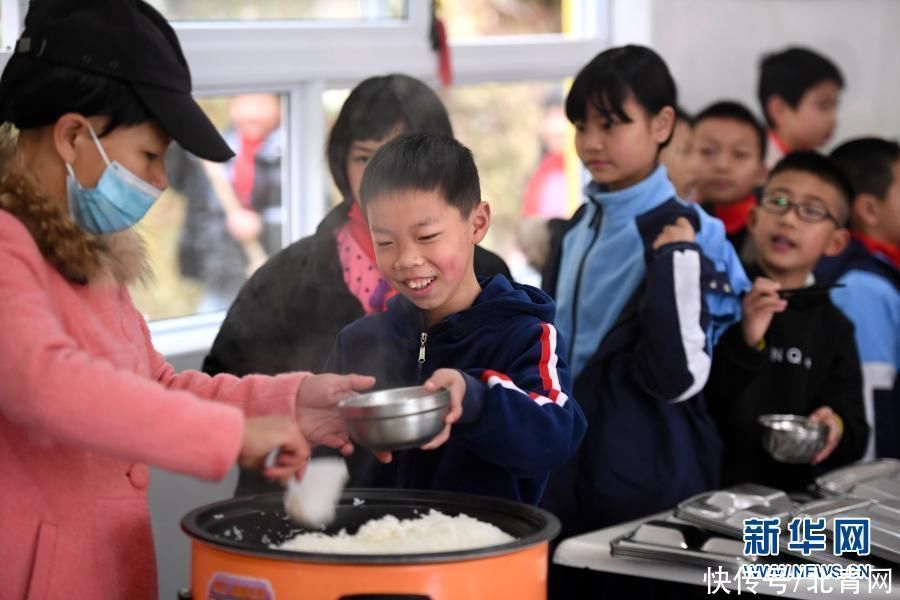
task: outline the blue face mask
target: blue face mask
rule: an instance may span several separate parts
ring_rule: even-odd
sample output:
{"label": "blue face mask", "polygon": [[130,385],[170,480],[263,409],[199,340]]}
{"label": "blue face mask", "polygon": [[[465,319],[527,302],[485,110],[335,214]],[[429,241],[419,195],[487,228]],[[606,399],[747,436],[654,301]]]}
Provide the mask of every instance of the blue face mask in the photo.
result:
{"label": "blue face mask", "polygon": [[88,232],[99,235],[112,233],[130,228],[141,220],[163,191],[140,178],[116,161],[110,162],[93,129],[88,125],[92,137],[103,159],[107,166],[94,188],[84,188],[78,183],[71,165],[66,162],[68,203],[71,216],[77,224]]}

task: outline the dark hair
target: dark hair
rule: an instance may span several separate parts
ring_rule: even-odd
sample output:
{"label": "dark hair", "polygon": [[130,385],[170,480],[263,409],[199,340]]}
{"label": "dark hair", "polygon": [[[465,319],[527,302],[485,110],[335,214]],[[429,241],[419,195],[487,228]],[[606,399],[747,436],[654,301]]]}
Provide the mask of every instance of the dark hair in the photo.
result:
{"label": "dark hair", "polygon": [[841,169],[851,182],[857,194],[870,194],[881,200],[885,199],[889,188],[894,182],[893,166],[900,158],[900,146],[897,142],[873,137],[855,139],[844,143],[831,152],[830,159]]}
{"label": "dark hair", "polygon": [[430,87],[415,78],[400,74],[367,78],[356,86],[345,101],[329,135],[327,146],[328,165],[333,179],[345,202],[353,202],[352,194],[347,174],[347,158],[352,142],[360,140],[380,140],[399,125],[408,133],[422,132],[452,136],[453,132],[447,111],[440,99]]}
{"label": "dark hair", "polygon": [[838,215],[838,220],[843,226],[848,219],[850,204],[854,197],[854,189],[851,182],[833,160],[826,156],[814,151],[797,151],[788,154],[784,157],[773,167],[768,176],[767,184],[778,174],[790,171],[797,171],[812,174],[837,189],[842,200],[843,214]]}
{"label": "dark hair", "polygon": [[20,130],[52,125],[65,113],[74,112],[89,116],[108,116],[108,121],[98,135],[103,136],[119,126],[130,126],[154,120],[143,104],[126,82],[38,60],[26,55],[12,55],[4,70],[0,82],[0,122],[9,122]]}
{"label": "dark hair", "polygon": [[809,49],[798,47],[792,47],[783,51],[766,55],[760,63],[760,76],[758,86],[758,97],[762,112],[769,126],[775,126],[767,109],[768,100],[773,96],[780,96],[791,108],[796,108],[809,89],[824,81],[832,81],[843,89],[844,79],[837,65],[824,56]]}
{"label": "dark hair", "polygon": [[[655,115],[666,106],[675,108],[677,104],[677,87],[665,63],[659,55],[650,48],[636,45],[627,45],[602,51],[578,72],[566,99],[566,117],[573,123],[585,120],[588,102],[592,103],[605,117],[615,117],[624,122],[631,122],[623,108],[623,104],[630,94],[651,115]],[[661,148],[668,144],[672,134],[661,144]]]}
{"label": "dark hair", "polygon": [[708,106],[695,116],[694,121],[695,126],[705,119],[729,119],[746,125],[752,128],[757,138],[759,151],[759,159],[763,162],[767,149],[767,137],[765,129],[761,123],[745,105],[734,101],[719,101]]}
{"label": "dark hair", "polygon": [[369,162],[362,179],[360,191],[360,200],[363,207],[375,198],[401,191],[417,190],[428,191],[438,191],[449,205],[456,207],[465,218],[481,200],[479,176],[471,151],[455,139],[449,136],[424,133],[415,133],[400,136],[381,147]]}

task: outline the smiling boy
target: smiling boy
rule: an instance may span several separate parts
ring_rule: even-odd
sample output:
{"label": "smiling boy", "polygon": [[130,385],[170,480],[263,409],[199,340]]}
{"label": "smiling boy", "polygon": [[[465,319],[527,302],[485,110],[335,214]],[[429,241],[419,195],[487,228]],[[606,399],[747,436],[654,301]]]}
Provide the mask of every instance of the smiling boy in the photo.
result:
{"label": "smiling boy", "polygon": [[444,431],[422,448],[396,452],[390,465],[357,458],[351,462],[351,485],[460,491],[497,496],[534,504],[540,500],[549,472],[569,460],[583,437],[586,421],[570,394],[571,380],[553,321],[556,306],[546,294],[532,287],[511,283],[501,275],[479,280],[473,269],[473,249],[484,237],[490,225],[490,206],[481,200],[478,174],[470,151],[450,137],[415,133],[390,141],[375,154],[362,179],[361,202],[373,235],[378,269],[399,295],[389,301],[387,312],[362,319],[342,329],[329,362],[329,368],[375,375],[378,389],[417,385],[451,390],[451,407]]}

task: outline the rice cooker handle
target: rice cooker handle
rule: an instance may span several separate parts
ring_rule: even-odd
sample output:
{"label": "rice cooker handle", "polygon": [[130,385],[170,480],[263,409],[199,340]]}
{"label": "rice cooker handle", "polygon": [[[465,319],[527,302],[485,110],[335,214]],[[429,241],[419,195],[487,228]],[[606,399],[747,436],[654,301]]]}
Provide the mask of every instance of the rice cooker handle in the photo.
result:
{"label": "rice cooker handle", "polygon": [[380,593],[376,594],[357,594],[341,596],[338,600],[432,600],[430,596],[414,594],[389,594]]}

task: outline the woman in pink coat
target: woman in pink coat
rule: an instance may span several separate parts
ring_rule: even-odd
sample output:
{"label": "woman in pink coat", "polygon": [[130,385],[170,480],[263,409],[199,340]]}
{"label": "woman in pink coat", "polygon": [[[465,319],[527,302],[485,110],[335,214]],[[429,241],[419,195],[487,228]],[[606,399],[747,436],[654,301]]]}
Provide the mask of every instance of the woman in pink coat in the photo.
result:
{"label": "woman in pink coat", "polygon": [[237,377],[175,372],[153,348],[147,326],[128,295],[126,284],[144,273],[141,246],[131,229],[167,185],[163,157],[170,140],[211,161],[228,159],[230,150],[190,96],[190,74],[173,30],[156,11],[140,0],[44,0],[31,3],[23,33],[0,81],[0,196],[0,599],[43,598],[140,599],[157,597],[154,553],[146,494],[149,478],[148,464],[210,480],[221,479],[234,464],[260,468],[268,451],[281,447],[280,464],[266,470],[268,478],[283,479],[302,469],[309,455],[308,442],[352,451],[335,405],[341,395],[372,385],[371,377],[295,374]]}

